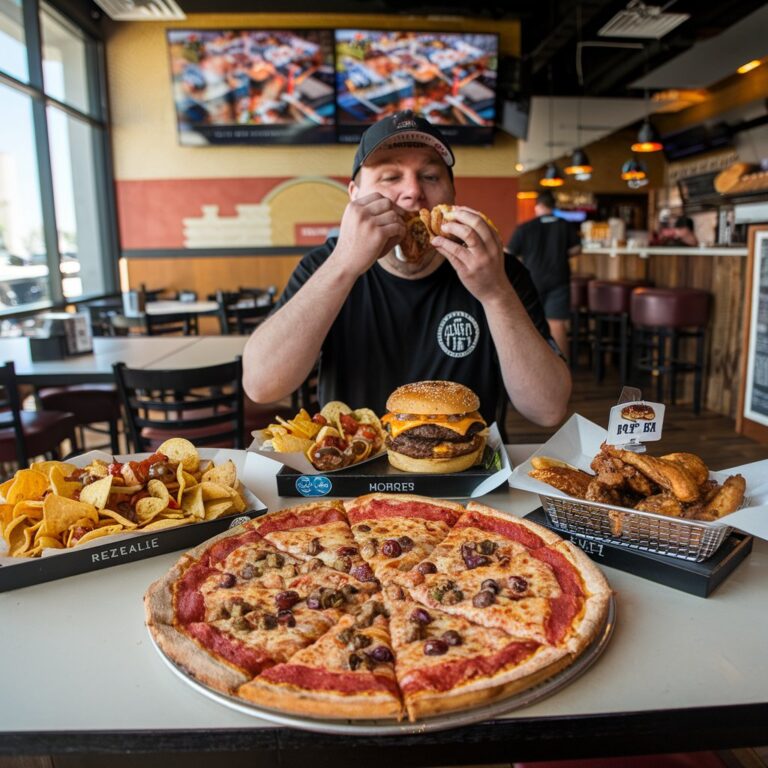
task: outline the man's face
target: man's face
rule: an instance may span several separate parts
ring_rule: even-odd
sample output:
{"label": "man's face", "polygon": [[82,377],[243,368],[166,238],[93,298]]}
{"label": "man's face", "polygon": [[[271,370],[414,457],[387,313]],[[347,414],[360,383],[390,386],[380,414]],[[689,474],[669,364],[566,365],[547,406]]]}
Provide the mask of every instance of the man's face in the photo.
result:
{"label": "man's face", "polygon": [[[382,148],[373,153],[360,170],[355,180],[350,183],[349,192],[352,200],[376,191],[408,213],[416,216],[421,208],[430,209],[439,204],[454,204],[455,192],[447,167],[433,149],[427,147],[401,148]],[[398,261],[391,252],[384,257],[388,264],[401,274],[415,275],[426,269],[439,255],[431,248],[419,262],[410,263]]]}

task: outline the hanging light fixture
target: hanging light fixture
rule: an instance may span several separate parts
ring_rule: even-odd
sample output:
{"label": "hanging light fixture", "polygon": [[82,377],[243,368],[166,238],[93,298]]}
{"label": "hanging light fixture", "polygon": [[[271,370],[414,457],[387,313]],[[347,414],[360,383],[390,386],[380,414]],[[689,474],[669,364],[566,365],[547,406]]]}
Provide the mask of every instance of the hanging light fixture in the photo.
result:
{"label": "hanging light fixture", "polygon": [[[564,180],[560,175],[559,171],[554,161],[551,159],[545,168],[544,176],[539,180],[539,184],[544,187],[558,187],[564,185]],[[553,151],[554,144],[553,137],[553,99],[552,76],[552,68],[550,63],[549,70],[549,143],[550,151]]]}
{"label": "hanging light fixture", "polygon": [[[581,146],[581,139],[580,135],[581,123],[581,95],[579,95],[577,103],[577,146],[572,155],[570,164],[564,168],[565,175],[573,176],[579,181],[586,181],[591,177],[592,167],[586,153]],[[576,10],[577,14],[577,37],[581,42],[581,4],[579,3]],[[584,83],[580,80],[580,86]]]}
{"label": "hanging light fixture", "polygon": [[640,152],[647,153],[659,151],[663,149],[663,145],[656,131],[650,122],[649,118],[648,99],[648,92],[646,88],[645,93],[645,118],[639,130],[636,142],[631,145],[632,152]]}
{"label": "hanging light fixture", "polygon": [[624,163],[621,170],[621,179],[627,181],[633,181],[642,180],[647,178],[647,171],[643,163],[639,161],[635,158],[631,158]]}
{"label": "hanging light fixture", "polygon": [[539,184],[544,187],[558,187],[564,185],[564,180],[560,175],[557,167],[554,162],[551,162],[546,165],[544,176],[539,180]]}
{"label": "hanging light fixture", "polygon": [[[564,168],[564,172],[568,175],[577,176],[575,177],[583,176],[588,178],[592,171],[592,167],[587,156],[585,151],[578,147],[573,153],[570,164]],[[578,179],[582,181],[587,179]]]}

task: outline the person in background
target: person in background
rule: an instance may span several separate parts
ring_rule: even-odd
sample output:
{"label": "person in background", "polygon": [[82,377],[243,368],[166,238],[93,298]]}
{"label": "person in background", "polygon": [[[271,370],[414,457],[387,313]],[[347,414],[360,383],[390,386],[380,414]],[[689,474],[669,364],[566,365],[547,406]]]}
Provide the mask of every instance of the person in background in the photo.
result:
{"label": "person in background", "polygon": [[521,224],[514,232],[507,247],[508,252],[521,258],[538,292],[554,340],[563,355],[568,348],[567,334],[570,315],[570,259],[580,253],[581,245],[578,233],[572,225],[554,215],[555,201],[554,195],[547,189],[538,193],[535,208],[536,218]]}
{"label": "person in background", "polygon": [[698,239],[694,231],[694,226],[693,221],[690,217],[684,216],[679,216],[675,222],[674,227],[674,244],[678,245],[693,246],[699,245]]}
{"label": "person in background", "polygon": [[383,414],[388,395],[399,386],[414,381],[433,379],[456,381],[473,389],[480,399],[482,415],[490,424],[500,403],[507,397],[523,416],[540,425],[554,426],[564,418],[571,389],[571,377],[565,362],[555,351],[536,292],[525,269],[513,257],[506,257],[497,231],[477,211],[465,206],[454,207],[455,219],[444,224],[445,230],[461,242],[435,236],[415,261],[400,261],[397,248],[406,234],[405,222],[422,209],[455,202],[452,168],[455,158],[443,134],[424,118],[407,110],[381,119],[364,132],[354,158],[347,205],[342,216],[338,235],[303,256],[271,314],[249,339],[244,350],[244,389],[255,402],[273,402],[298,389],[319,359],[318,393],[320,404],[336,399]]}

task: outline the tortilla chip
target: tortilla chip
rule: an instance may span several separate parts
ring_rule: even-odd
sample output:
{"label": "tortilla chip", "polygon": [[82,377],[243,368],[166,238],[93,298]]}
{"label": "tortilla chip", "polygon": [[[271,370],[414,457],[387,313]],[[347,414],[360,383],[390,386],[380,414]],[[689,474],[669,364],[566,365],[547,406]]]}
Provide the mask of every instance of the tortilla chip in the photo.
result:
{"label": "tortilla chip", "polygon": [[156,497],[150,496],[138,500],[135,507],[139,526],[144,527],[145,524],[158,516],[162,511],[166,509],[168,505],[166,500]]}
{"label": "tortilla chip", "polygon": [[156,530],[173,527],[190,523],[195,522],[194,518],[188,517],[179,520],[173,519],[167,519],[167,518],[156,520],[143,527],[143,530]]}
{"label": "tortilla chip", "polygon": [[114,524],[95,528],[82,535],[81,537],[74,542],[73,546],[78,546],[93,540],[99,538],[122,532],[124,528],[118,524]]}
{"label": "tortilla chip", "polygon": [[237,483],[237,470],[233,461],[229,458],[225,463],[212,467],[202,474],[201,482],[210,481],[231,487],[235,487]]}
{"label": "tortilla chip", "polygon": [[335,424],[338,420],[339,415],[342,413],[347,414],[352,413],[352,409],[345,403],[340,401],[330,401],[324,405],[320,412],[321,415],[326,419],[328,423]]}
{"label": "tortilla chip", "polygon": [[19,501],[27,499],[41,499],[43,495],[49,488],[49,482],[46,476],[36,471],[29,469],[23,469],[17,471],[14,477],[14,481],[6,496],[6,503],[15,504]]}
{"label": "tortilla chip", "polygon": [[98,512],[93,505],[53,494],[49,494],[44,500],[43,517],[45,524],[45,534],[55,536],[66,531],[79,520],[83,518],[90,520],[93,525],[98,521]]}
{"label": "tortilla chip", "polygon": [[106,476],[92,483],[83,486],[80,495],[80,500],[91,504],[98,509],[103,510],[107,505],[113,482],[112,476]]}
{"label": "tortilla chip", "polygon": [[183,511],[195,518],[202,520],[205,516],[205,510],[202,493],[202,485],[197,485],[184,493],[180,505]]}
{"label": "tortilla chip", "polygon": [[234,511],[232,503],[230,499],[217,499],[204,502],[205,510],[205,519],[206,521],[215,519],[230,512]]}
{"label": "tortilla chip", "polygon": [[57,467],[61,470],[63,477],[71,476],[74,471],[78,469],[73,463],[51,460],[49,461],[42,461],[31,464],[29,468],[42,474],[46,477],[50,478],[50,472],[53,467]]}
{"label": "tortilla chip", "polygon": [[147,483],[147,490],[152,497],[158,498],[163,500],[166,506],[168,506],[171,498],[170,493],[166,485],[161,480],[153,479]]}
{"label": "tortilla chip", "polygon": [[130,520],[114,510],[108,509],[100,509],[100,515],[102,518],[107,518],[121,525],[125,530],[134,530],[138,524]]}
{"label": "tortilla chip", "polygon": [[181,464],[186,471],[191,472],[197,471],[200,462],[199,455],[196,448],[190,441],[185,438],[178,437],[166,440],[158,447],[157,452],[167,456],[170,462]]}
{"label": "tortilla chip", "polygon": [[292,435],[275,435],[272,440],[272,444],[275,451],[280,452],[304,452],[313,445],[313,441],[306,438],[302,438]]}

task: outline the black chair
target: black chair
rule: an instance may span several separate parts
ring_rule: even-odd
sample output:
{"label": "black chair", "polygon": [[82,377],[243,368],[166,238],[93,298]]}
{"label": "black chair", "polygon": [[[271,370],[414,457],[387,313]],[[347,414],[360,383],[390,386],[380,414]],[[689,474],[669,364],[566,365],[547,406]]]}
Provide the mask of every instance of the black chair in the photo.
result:
{"label": "black chair", "polygon": [[124,363],[115,363],[113,369],[123,407],[128,434],[134,450],[141,452],[154,450],[165,440],[171,437],[183,437],[198,445],[243,448],[245,427],[242,382],[242,359],[238,357],[231,362],[204,368],[165,370],[140,370],[127,368]]}
{"label": "black chair", "polygon": [[93,336],[109,336],[113,335],[110,317],[115,314],[119,314],[123,312],[123,307],[122,298],[118,297],[112,297],[84,303],[81,307],[88,313]]}
{"label": "black chair", "polygon": [[247,335],[262,323],[272,309],[272,297],[268,295],[266,297],[269,303],[258,303],[264,300],[249,294],[221,291],[217,291],[215,296],[218,306],[218,315],[221,335],[228,335],[232,334]]}
{"label": "black chair", "polygon": [[42,456],[58,459],[61,455],[60,445],[65,441],[69,440],[73,453],[77,447],[74,416],[70,412],[50,411],[30,411],[22,410],[15,370],[13,361],[0,366],[0,463],[13,463],[19,468],[27,467],[31,458]]}

